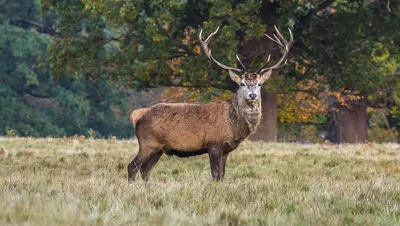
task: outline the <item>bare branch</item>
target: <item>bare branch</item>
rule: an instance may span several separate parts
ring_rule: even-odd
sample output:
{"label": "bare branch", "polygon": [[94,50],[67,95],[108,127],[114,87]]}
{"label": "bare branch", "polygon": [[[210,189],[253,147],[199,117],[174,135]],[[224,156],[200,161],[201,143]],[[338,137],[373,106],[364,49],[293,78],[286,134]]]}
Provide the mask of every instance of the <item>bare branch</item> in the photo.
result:
{"label": "bare branch", "polygon": [[324,9],[329,6],[334,2],[336,1],[334,0],[327,0],[323,2],[318,5],[317,8],[318,11]]}
{"label": "bare branch", "polygon": [[17,19],[15,20],[10,20],[10,23],[13,25],[27,29],[31,28],[36,30],[37,32],[50,35],[51,36],[62,37],[61,33],[53,29],[46,27],[41,24],[28,21],[24,20]]}

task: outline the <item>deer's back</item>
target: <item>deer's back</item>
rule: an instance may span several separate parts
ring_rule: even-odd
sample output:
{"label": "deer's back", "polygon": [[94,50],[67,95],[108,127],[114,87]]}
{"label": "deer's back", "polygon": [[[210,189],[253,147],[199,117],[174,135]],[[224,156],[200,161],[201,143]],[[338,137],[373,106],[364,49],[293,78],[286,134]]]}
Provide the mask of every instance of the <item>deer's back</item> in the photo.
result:
{"label": "deer's back", "polygon": [[168,148],[183,151],[191,151],[205,148],[216,143],[225,142],[229,143],[234,141],[234,135],[229,117],[229,111],[230,103],[222,101],[219,101],[206,104],[158,104],[150,108],[146,114],[141,118],[137,125],[137,136],[141,144],[147,140],[157,143]]}

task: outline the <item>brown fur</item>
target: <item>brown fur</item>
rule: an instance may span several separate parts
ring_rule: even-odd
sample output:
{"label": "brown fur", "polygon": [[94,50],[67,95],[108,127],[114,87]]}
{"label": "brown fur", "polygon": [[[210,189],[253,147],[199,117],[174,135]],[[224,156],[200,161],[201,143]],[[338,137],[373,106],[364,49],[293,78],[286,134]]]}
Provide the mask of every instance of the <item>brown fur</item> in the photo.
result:
{"label": "brown fur", "polygon": [[139,152],[135,159],[129,164],[128,169],[129,179],[134,180],[136,174],[140,167],[143,179],[147,179],[150,170],[157,162],[163,153],[186,157],[207,153],[209,154],[213,178],[218,180],[223,178],[225,170],[225,164],[228,153],[235,149],[241,142],[254,132],[261,119],[261,103],[260,99],[252,103],[248,103],[239,93],[236,93],[231,101],[218,101],[205,104],[186,104],[182,103],[170,104],[161,103],[146,109],[139,109],[133,112],[131,116],[133,122],[136,127],[136,135],[139,142]]}
{"label": "brown fur", "polygon": [[132,122],[134,127],[136,127],[137,121],[139,121],[148,110],[148,108],[143,108],[135,110],[131,113],[130,118]]}
{"label": "brown fur", "polygon": [[219,143],[232,143],[236,140],[242,140],[250,134],[250,128],[244,127],[237,131],[232,115],[236,113],[233,109],[231,112],[232,105],[228,102],[219,101],[206,104],[159,104],[150,108],[137,125],[137,138],[140,140],[146,139],[146,144],[140,144],[153,147],[161,147],[167,149],[172,149],[184,152],[204,149]]}

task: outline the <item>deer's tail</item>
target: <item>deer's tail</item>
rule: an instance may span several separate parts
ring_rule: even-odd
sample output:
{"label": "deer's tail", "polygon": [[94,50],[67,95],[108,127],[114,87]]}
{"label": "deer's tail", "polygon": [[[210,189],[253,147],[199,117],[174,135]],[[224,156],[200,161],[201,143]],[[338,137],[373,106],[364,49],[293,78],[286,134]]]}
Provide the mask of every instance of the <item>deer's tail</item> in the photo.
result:
{"label": "deer's tail", "polygon": [[150,108],[141,108],[136,110],[135,110],[131,113],[130,118],[132,122],[134,127],[136,127],[136,124],[143,116],[149,109]]}

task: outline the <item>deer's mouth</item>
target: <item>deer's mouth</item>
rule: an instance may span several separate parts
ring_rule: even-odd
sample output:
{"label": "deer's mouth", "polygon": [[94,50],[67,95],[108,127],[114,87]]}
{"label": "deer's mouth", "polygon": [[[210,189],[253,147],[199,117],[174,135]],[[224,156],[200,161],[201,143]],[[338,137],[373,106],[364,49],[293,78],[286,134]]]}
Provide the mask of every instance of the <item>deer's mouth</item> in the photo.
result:
{"label": "deer's mouth", "polygon": [[247,99],[247,102],[252,104],[258,101],[258,99]]}

